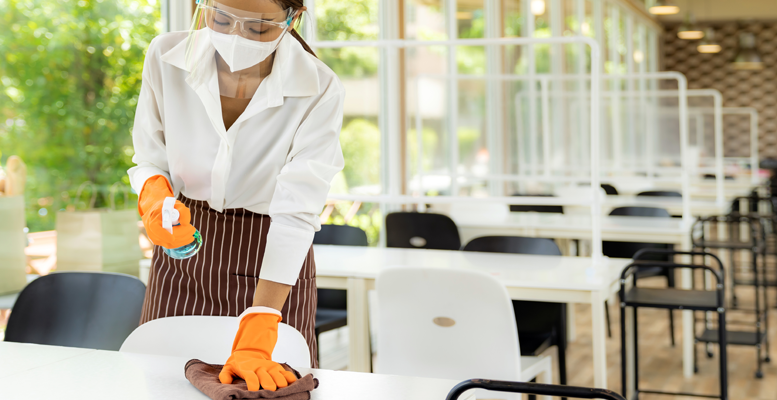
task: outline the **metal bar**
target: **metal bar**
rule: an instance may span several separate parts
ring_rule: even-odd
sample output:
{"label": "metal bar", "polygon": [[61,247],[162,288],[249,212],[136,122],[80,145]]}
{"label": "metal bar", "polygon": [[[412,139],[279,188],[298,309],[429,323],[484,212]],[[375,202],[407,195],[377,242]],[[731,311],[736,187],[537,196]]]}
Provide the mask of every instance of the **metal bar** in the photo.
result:
{"label": "metal bar", "polygon": [[418,196],[400,195],[396,196],[386,195],[359,195],[337,194],[330,194],[327,199],[343,201],[357,201],[365,203],[400,204],[415,204],[419,203],[436,204],[452,204],[456,203],[471,204],[487,204],[491,203],[496,204],[521,205],[569,205],[590,206],[594,203],[589,199],[535,196],[499,197],[478,197],[456,196]]}
{"label": "metal bar", "polygon": [[474,389],[482,389],[502,392],[521,393],[550,396],[590,399],[625,400],[622,396],[610,390],[560,385],[555,385],[521,382],[499,381],[480,379],[473,379],[459,383],[451,389],[445,400],[456,400],[466,391]]}
{"label": "metal bar", "polygon": [[724,190],[724,179],[725,179],[723,167],[723,139],[722,98],[722,94],[717,90],[713,95],[715,112],[714,113],[715,166],[716,170],[715,174],[716,178],[716,202],[719,207],[724,207],[725,203]]}
{"label": "metal bar", "polygon": [[[458,81],[453,79],[448,82],[448,107],[449,111],[448,115],[449,137],[449,167],[452,174],[457,173],[459,160],[458,159],[459,148],[458,139]],[[457,0],[447,0],[445,9],[446,15],[448,39],[453,40],[458,39],[458,22],[456,17],[457,5]],[[448,46],[448,58],[447,62],[449,70],[455,77],[458,73],[456,46],[452,44]],[[458,184],[456,180],[452,178],[451,183],[451,195],[458,195]]]}
{"label": "metal bar", "polygon": [[544,79],[540,81],[541,88],[542,104],[541,112],[542,116],[542,135],[543,167],[543,172],[545,176],[551,176],[551,146],[550,107],[548,81]]}

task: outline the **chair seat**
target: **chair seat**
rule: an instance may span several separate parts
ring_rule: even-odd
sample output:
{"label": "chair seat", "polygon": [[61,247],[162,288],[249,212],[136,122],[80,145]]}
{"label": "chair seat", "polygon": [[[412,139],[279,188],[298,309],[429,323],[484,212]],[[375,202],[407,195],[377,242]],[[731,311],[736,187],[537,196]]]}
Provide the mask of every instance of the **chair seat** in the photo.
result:
{"label": "chair seat", "polygon": [[317,334],[342,327],[347,325],[347,310],[318,308],[316,312],[315,321],[315,330]]}
{"label": "chair seat", "polygon": [[[755,332],[733,331],[726,330],[726,341],[728,345],[737,345],[754,346],[760,343],[758,339]],[[718,331],[715,329],[706,329],[701,335],[697,337],[697,341],[704,343],[718,343],[719,340],[718,335]],[[763,342],[766,338],[766,334],[762,334],[760,342]]]}
{"label": "chair seat", "polygon": [[626,304],[631,306],[682,309],[715,311],[717,308],[717,301],[716,292],[712,291],[678,290],[680,289],[663,289],[645,288],[637,287],[629,290],[626,294]]}

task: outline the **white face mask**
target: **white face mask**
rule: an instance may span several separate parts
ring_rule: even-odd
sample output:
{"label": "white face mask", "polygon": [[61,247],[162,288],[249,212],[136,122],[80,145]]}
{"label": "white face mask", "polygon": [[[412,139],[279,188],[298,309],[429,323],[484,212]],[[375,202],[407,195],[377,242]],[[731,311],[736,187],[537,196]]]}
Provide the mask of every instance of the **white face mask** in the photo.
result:
{"label": "white face mask", "polygon": [[233,35],[216,32],[209,28],[204,28],[209,30],[212,43],[220,55],[230,68],[233,73],[253,66],[263,61],[275,51],[280,41],[284,37],[285,32],[272,42],[263,42],[250,40],[238,35]]}

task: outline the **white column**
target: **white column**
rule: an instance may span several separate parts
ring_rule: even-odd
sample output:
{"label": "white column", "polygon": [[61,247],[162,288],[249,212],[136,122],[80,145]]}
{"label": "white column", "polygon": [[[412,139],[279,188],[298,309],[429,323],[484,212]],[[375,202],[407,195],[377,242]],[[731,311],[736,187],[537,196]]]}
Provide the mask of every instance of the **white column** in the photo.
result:
{"label": "white column", "polygon": [[318,40],[317,35],[317,21],[315,15],[315,0],[305,0],[304,3],[307,8],[307,20],[303,25],[303,34],[306,40],[310,42],[314,42]]}
{"label": "white column", "polygon": [[[402,182],[405,178],[402,174],[402,160],[401,135],[406,134],[400,130],[400,107],[401,103],[399,85],[400,79],[399,50],[395,47],[383,47],[378,50],[380,59],[378,73],[380,88],[380,106],[379,125],[381,133],[381,180],[382,192],[394,196],[402,194]],[[380,1],[379,6],[379,36],[381,40],[391,40],[399,38],[399,10],[395,2]],[[396,205],[381,203],[381,211],[384,215],[396,209]],[[380,245],[385,245],[385,230],[381,229]]]}
{"label": "white column", "polygon": [[[503,89],[508,83],[496,80],[487,80],[485,113],[486,113],[487,147],[489,154],[489,174],[504,174],[508,172],[504,170],[503,150],[506,143],[505,114],[507,108],[504,103],[505,93]],[[501,38],[503,34],[500,29],[502,25],[500,20],[502,16],[500,9],[501,4],[500,0],[485,0],[485,38]],[[502,75],[502,51],[505,46],[486,46],[486,68],[489,75]],[[492,181],[488,183],[490,196],[504,196],[504,182]]]}
{"label": "white column", "polygon": [[[458,82],[457,53],[455,44],[447,46],[448,52],[448,65],[450,78],[448,81],[448,111],[447,115],[448,119],[449,159],[449,165],[451,177],[451,196],[458,196],[458,166],[459,162],[458,155],[459,151],[458,136]],[[456,16],[457,6],[457,0],[447,0],[444,8],[446,16],[448,39],[453,40],[458,39],[457,20]]]}
{"label": "white column", "polygon": [[192,2],[188,0],[165,0],[162,4],[163,29],[165,32],[182,31],[186,31],[190,29],[193,13]]}

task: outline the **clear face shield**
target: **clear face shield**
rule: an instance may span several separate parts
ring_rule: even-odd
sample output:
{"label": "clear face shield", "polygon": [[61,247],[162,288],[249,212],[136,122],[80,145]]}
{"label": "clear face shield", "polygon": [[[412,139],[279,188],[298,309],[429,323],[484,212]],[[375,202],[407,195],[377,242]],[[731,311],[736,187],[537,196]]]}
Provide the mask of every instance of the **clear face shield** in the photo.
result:
{"label": "clear face shield", "polygon": [[[274,54],[282,39],[288,32],[297,12],[291,8],[284,10],[277,4],[271,0],[198,0],[187,44],[186,61],[193,79],[205,79],[213,73],[214,60],[221,96],[236,98],[251,98],[264,78],[271,73]],[[210,44],[217,50],[214,56]]]}

